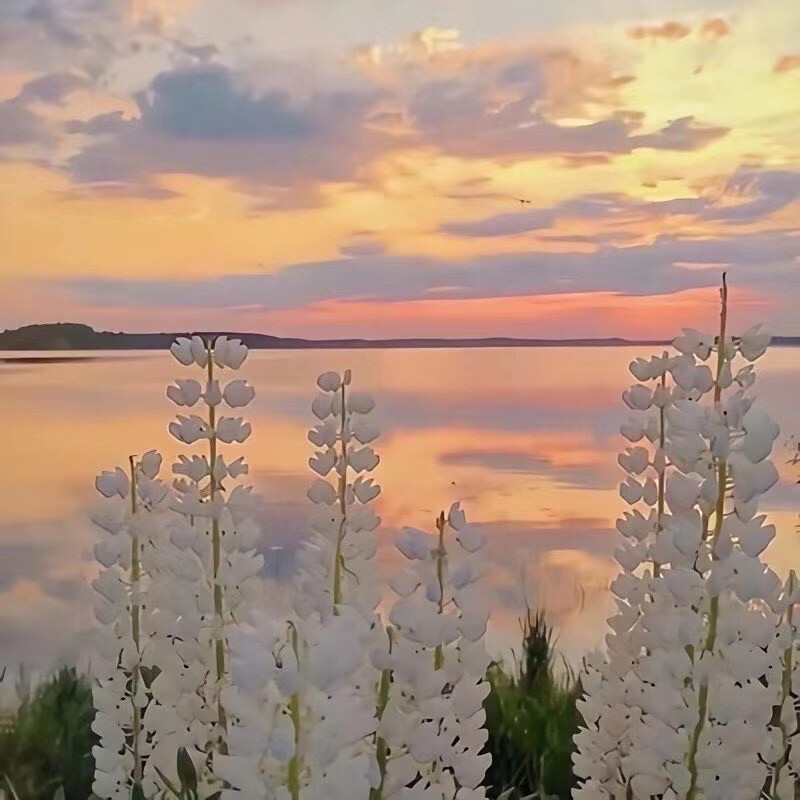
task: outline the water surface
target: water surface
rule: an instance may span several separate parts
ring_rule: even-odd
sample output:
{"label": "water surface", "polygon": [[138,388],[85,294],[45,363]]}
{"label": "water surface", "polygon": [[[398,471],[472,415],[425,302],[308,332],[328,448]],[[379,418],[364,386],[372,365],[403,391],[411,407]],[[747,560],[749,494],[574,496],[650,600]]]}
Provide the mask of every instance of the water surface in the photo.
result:
{"label": "water surface", "polygon": [[[643,348],[598,348],[389,350],[252,352],[241,373],[257,387],[257,398],[248,410],[255,432],[245,447],[255,485],[265,500],[260,515],[268,573],[279,585],[291,573],[296,548],[306,535],[308,459],[312,449],[306,438],[316,375],[328,369],[352,368],[356,386],[373,391],[383,434],[376,444],[383,461],[375,473],[384,490],[377,507],[382,517],[380,566],[390,571],[398,559],[390,544],[395,530],[405,524],[431,528],[437,510],[458,499],[488,533],[488,584],[493,610],[492,641],[497,648],[514,640],[523,591],[531,604],[544,606],[559,632],[558,646],[571,660],[601,642],[610,606],[607,587],[615,572],[610,555],[617,541],[613,523],[623,506],[616,493],[621,474],[615,456],[623,442],[616,430],[625,414],[619,395],[628,384],[627,365]],[[171,378],[190,375],[164,352],[81,354],[86,359],[14,359],[20,354],[0,354],[0,409],[3,465],[0,476],[0,663],[23,662],[41,667],[80,655],[92,625],[90,580],[95,571],[90,550],[96,536],[87,514],[95,500],[93,481],[97,471],[125,463],[129,454],[159,448],[170,464],[178,449],[165,430],[175,409],[163,393]],[[779,420],[785,437],[800,430],[800,348],[774,348],[759,364],[760,401]],[[786,448],[777,457],[783,480],[763,503],[780,530],[769,557],[782,573],[800,563],[795,524],[800,498]]]}

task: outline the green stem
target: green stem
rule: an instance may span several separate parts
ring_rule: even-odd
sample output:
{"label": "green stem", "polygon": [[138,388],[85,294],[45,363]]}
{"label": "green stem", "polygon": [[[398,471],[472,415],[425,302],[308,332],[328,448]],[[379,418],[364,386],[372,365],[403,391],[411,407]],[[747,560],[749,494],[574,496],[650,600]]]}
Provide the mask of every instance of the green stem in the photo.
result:
{"label": "green stem", "polygon": [[[295,752],[288,766],[287,788],[293,800],[300,800],[300,776],[302,769],[302,756],[300,751],[301,741],[301,722],[300,695],[298,691],[290,696],[289,705],[290,716],[294,727]],[[300,665],[299,645],[297,629],[292,625],[291,641],[299,673]]]}
{"label": "green stem", "polygon": [[[665,485],[666,469],[664,468],[658,477],[657,516],[657,536],[661,531],[665,505]],[[665,445],[665,414],[664,405],[662,404],[659,409],[659,447],[661,455],[663,456]],[[653,573],[654,577],[660,577],[660,564],[654,560],[653,565]],[[666,371],[661,375],[661,386],[665,391],[666,385]]]}
{"label": "green stem", "polygon": [[[440,512],[436,524],[439,534],[437,556],[436,571],[439,590],[439,594],[438,613],[442,615],[444,607],[444,539],[445,521],[444,512]],[[434,670],[442,668],[444,660],[443,646],[440,644],[436,646],[434,654]]]}
{"label": "green stem", "polygon": [[[690,785],[685,800],[696,800],[698,774],[697,761],[697,751],[706,720],[708,708],[708,684],[706,680],[700,688],[698,699],[698,718],[691,737],[688,758],[688,767],[690,774]],[[721,295],[720,330],[717,349],[718,356],[714,392],[714,406],[718,411],[720,407],[722,390],[720,379],[725,360],[725,341],[727,317],[727,305],[728,293],[725,273],[723,273]],[[714,530],[710,540],[711,558],[716,558],[715,547],[723,525],[725,504],[725,495],[727,483],[727,464],[725,459],[719,459],[717,466],[718,493],[715,511]],[[711,598],[709,614],[709,626],[702,653],[713,651],[716,639],[719,610],[719,594]]]}
{"label": "green stem", "polygon": [[[213,576],[213,593],[216,637],[215,642],[215,658],[217,709],[217,718],[222,734],[219,741],[219,752],[225,756],[228,751],[226,738],[227,724],[225,711],[222,704],[221,689],[226,673],[224,635],[224,612],[222,587],[218,581],[221,559],[221,538],[218,518],[215,513],[212,517],[212,554]],[[210,434],[209,442],[210,482],[210,502],[214,502],[220,487],[215,476],[215,466],[217,458],[217,442],[215,429],[216,421],[216,408],[208,404],[208,423]],[[207,345],[207,379],[210,386],[214,378],[214,368],[213,352],[210,341]]]}
{"label": "green stem", "polygon": [[[385,778],[388,753],[388,745],[385,739],[376,735],[376,758],[379,770],[380,780],[379,786],[370,790],[369,800],[383,800],[383,789]],[[376,710],[376,718],[380,722],[388,702],[392,673],[391,669],[384,669],[381,673]],[[392,652],[392,628],[386,628],[389,639],[389,652]]]}
{"label": "green stem", "polygon": [[[132,674],[133,717],[132,746],[134,764],[133,773],[133,779],[134,785],[141,784],[143,772],[142,758],[140,751],[140,737],[142,724],[141,717],[141,710],[136,703],[139,685],[139,660],[141,655],[140,606],[138,601],[141,575],[139,538],[136,529],[135,520],[132,520],[131,533],[131,559],[130,578],[132,594],[135,599],[131,606],[131,623],[132,637],[137,654],[137,661]],[[135,456],[129,456],[131,483],[131,511],[134,518],[137,512],[137,478]]]}
{"label": "green stem", "polygon": [[[785,702],[792,692],[793,660],[793,617],[794,603],[790,602],[786,612],[786,620],[792,639],[783,656],[782,689],[780,707],[781,713]],[[789,757],[790,743],[790,735],[781,717],[779,724],[782,738],[782,753],[773,770],[771,785],[771,794],[772,800],[791,800],[788,798],[781,798],[778,792],[781,771],[787,766]],[[796,582],[795,571],[791,570],[788,584],[790,596],[794,594]]]}
{"label": "green stem", "polygon": [[348,457],[347,444],[345,440],[346,422],[346,393],[344,381],[341,386],[341,400],[342,406],[340,432],[341,448],[341,469],[338,482],[338,500],[341,516],[335,552],[332,593],[333,615],[339,615],[338,605],[342,603],[342,582],[343,562],[342,549],[344,538],[346,534],[346,499],[347,477],[347,461]]}

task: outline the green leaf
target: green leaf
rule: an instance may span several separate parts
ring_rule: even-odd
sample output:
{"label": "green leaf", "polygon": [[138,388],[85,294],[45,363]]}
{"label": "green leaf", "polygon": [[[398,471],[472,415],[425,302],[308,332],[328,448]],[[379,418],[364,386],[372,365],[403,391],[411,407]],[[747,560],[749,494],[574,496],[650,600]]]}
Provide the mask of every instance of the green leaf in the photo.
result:
{"label": "green leaf", "polygon": [[194,764],[185,747],[181,747],[178,751],[177,756],[177,771],[182,790],[188,792],[190,796],[197,796],[198,780],[196,770]]}
{"label": "green leaf", "polygon": [[179,798],[181,797],[181,793],[173,784],[162,771],[159,767],[154,765],[154,768],[163,784],[175,797]]}
{"label": "green leaf", "polygon": [[65,800],[65,793],[63,785],[60,785],[56,790],[53,796],[53,800]]}
{"label": "green leaf", "polygon": [[132,788],[131,795],[131,800],[146,800],[141,783],[135,783]]}
{"label": "green leaf", "polygon": [[6,774],[4,777],[7,784],[12,797],[16,800],[20,800],[16,789],[9,776]]}
{"label": "green leaf", "polygon": [[210,795],[205,799],[208,800],[218,800],[221,798],[222,792],[221,790]]}

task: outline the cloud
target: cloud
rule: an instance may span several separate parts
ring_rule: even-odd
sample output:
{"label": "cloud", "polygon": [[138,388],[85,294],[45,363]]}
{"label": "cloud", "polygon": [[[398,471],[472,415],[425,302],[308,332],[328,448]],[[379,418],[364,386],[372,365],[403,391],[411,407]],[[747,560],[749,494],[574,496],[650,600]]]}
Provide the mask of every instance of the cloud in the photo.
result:
{"label": "cloud", "polygon": [[691,32],[691,27],[682,23],[675,21],[668,21],[663,23],[654,25],[640,25],[629,29],[628,34],[632,39],[656,39],[677,40],[687,37]]}
{"label": "cloud", "polygon": [[66,62],[75,67],[79,66],[91,76],[98,77],[106,72],[114,58],[130,45],[130,32],[125,29],[126,0],[4,0],[0,5],[0,46],[6,59],[12,59],[18,68],[26,67],[36,70],[63,70]]}
{"label": "cloud", "polygon": [[800,171],[780,170],[766,170],[760,171],[743,169],[736,172],[727,183],[724,194],[745,198],[744,202],[710,208],[704,212],[703,217],[733,224],[746,224],[758,221],[784,208],[800,199]]}
{"label": "cloud", "polygon": [[779,58],[776,62],[773,68],[773,72],[778,73],[785,73],[800,68],[800,55],[786,55]]}
{"label": "cloud", "polygon": [[341,254],[345,256],[358,257],[383,255],[386,251],[386,245],[378,239],[371,235],[366,234],[359,236],[354,236],[351,240],[340,247]]}
{"label": "cloud", "polygon": [[526,212],[501,214],[470,222],[452,222],[444,223],[440,228],[441,232],[457,236],[478,237],[491,237],[506,236],[548,228],[552,226],[556,218],[554,212],[548,208]]}
{"label": "cloud", "polygon": [[[675,198],[670,200],[647,202],[619,193],[583,195],[553,207],[529,211],[495,215],[475,221],[444,223],[440,228],[440,232],[463,237],[499,237],[552,228],[559,219],[613,219],[627,223],[634,218],[646,218],[669,215],[696,215],[708,207],[709,203],[705,198]],[[562,239],[566,241],[580,241],[599,244],[604,240],[590,235],[583,236],[570,235]],[[621,238],[625,238],[625,232],[621,232]],[[563,237],[547,237],[556,240]]]}
{"label": "cloud", "polygon": [[45,140],[49,136],[47,128],[39,117],[28,109],[26,105],[15,99],[0,103],[0,146],[21,145]]}
{"label": "cloud", "polygon": [[63,72],[61,73],[50,73],[39,77],[25,84],[19,96],[20,101],[38,101],[51,104],[60,104],[67,95],[87,85],[86,79],[70,73]]}
{"label": "cloud", "polygon": [[614,487],[619,477],[615,469],[604,469],[602,465],[590,463],[561,463],[550,454],[500,450],[480,450],[465,449],[441,453],[438,461],[444,465],[478,466],[492,471],[542,475],[570,487],[590,489],[610,489]]}
{"label": "cloud", "polygon": [[691,116],[682,117],[651,133],[638,133],[642,114],[618,111],[605,119],[578,125],[564,125],[551,121],[541,110],[544,100],[544,88],[537,84],[507,103],[499,106],[491,97],[493,89],[462,78],[430,81],[416,92],[409,104],[409,113],[422,139],[434,143],[444,152],[467,157],[507,158],[565,154],[624,154],[640,148],[689,151],[699,149],[728,132],[728,128],[703,124]]}
{"label": "cloud", "polygon": [[151,130],[170,136],[190,139],[226,141],[231,140],[301,138],[311,135],[317,123],[314,108],[295,109],[287,92],[273,91],[256,98],[235,85],[233,73],[223,66],[205,66],[161,73],[151,83],[151,92],[140,100],[141,121]]}
{"label": "cloud", "polygon": [[702,238],[661,235],[650,244],[627,246],[600,245],[594,252],[545,253],[527,252],[481,256],[456,263],[427,258],[383,255],[290,265],[274,273],[239,274],[198,281],[87,278],[67,280],[58,284],[88,304],[115,307],[234,308],[243,306],[276,309],[300,308],[319,302],[340,300],[393,302],[435,298],[444,300],[612,291],[631,296],[657,295],[718,284],[718,269],[686,269],[682,264],[728,265],[739,285],[756,284],[765,289],[780,287],[796,273],[796,259],[800,237],[778,232]]}
{"label": "cloud", "polygon": [[[720,198],[715,201],[707,197],[688,197],[648,202],[620,194],[606,194],[586,195],[552,207],[522,212],[500,214],[473,221],[447,222],[440,226],[440,231],[450,235],[464,237],[500,237],[546,229],[554,226],[559,219],[610,219],[626,223],[638,219],[684,215],[733,224],[749,224],[763,219],[800,199],[800,172],[788,170],[763,170],[739,169],[728,181]],[[602,239],[589,235],[582,238],[572,235],[565,237],[552,236],[551,240],[579,241],[601,243]],[[729,203],[731,197],[740,202]]]}
{"label": "cloud", "polygon": [[206,64],[164,72],[155,77],[147,91],[138,96],[140,117],[128,120],[117,112],[69,124],[69,131],[92,134],[99,137],[71,159],[69,167],[79,182],[135,182],[160,173],[178,172],[246,180],[265,179],[279,183],[351,179],[362,162],[376,152],[380,134],[363,130],[361,123],[372,101],[371,95],[344,91],[320,92],[300,102],[281,89],[255,95],[241,87],[234,72],[223,66]]}
{"label": "cloud", "polygon": [[719,39],[731,34],[731,28],[728,22],[724,18],[719,17],[712,18],[703,23],[700,29],[701,36],[711,39]]}

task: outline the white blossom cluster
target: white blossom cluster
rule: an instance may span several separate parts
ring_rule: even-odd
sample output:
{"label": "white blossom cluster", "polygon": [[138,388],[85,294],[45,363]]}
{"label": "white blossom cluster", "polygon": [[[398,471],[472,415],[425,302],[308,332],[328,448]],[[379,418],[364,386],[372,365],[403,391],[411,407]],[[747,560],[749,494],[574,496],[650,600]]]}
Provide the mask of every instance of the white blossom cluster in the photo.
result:
{"label": "white blossom cluster", "polygon": [[[754,361],[765,352],[770,338],[757,327],[736,338],[726,335],[726,292],[724,288],[720,336],[713,337],[688,329],[673,342],[678,355],[633,361],[630,369],[638,379],[659,379],[655,390],[641,383],[625,393],[625,403],[638,412],[621,430],[632,444],[619,459],[629,476],[619,490],[631,508],[617,524],[626,541],[614,554],[622,569],[612,586],[618,612],[611,618],[606,655],[595,653],[587,659],[582,684],[587,696],[579,704],[586,726],[576,735],[575,773],[584,780],[573,796],[582,800],[652,800],[756,800],[760,797],[794,798],[795,769],[789,739],[796,728],[793,607],[798,597],[793,583],[784,586],[760,558],[776,532],[757,511],[759,498],[779,477],[770,457],[779,427],[753,403]],[[653,449],[636,443],[653,442]]]}
{"label": "white blossom cluster", "polygon": [[370,418],[375,402],[368,393],[351,391],[351,375],[348,370],[342,377],[333,371],[319,376],[317,384],[321,391],[313,401],[312,410],[320,422],[308,432],[309,441],[318,449],[309,460],[309,466],[319,476],[309,488],[308,495],[315,507],[311,520],[312,538],[301,554],[300,575],[297,588],[296,609],[303,618],[314,612],[323,621],[346,605],[370,621],[380,596],[372,562],[377,546],[375,531],[380,523],[370,504],[380,493],[380,487],[367,475],[379,465],[380,458],[370,445],[380,433]]}
{"label": "white blossom cluster", "polygon": [[151,770],[152,740],[146,719],[152,703],[148,665],[153,649],[150,620],[154,613],[149,597],[155,557],[164,535],[162,521],[168,510],[168,489],[157,479],[162,459],[158,453],[150,451],[137,460],[131,456],[129,473],[120,468],[99,474],[95,486],[104,499],[92,518],[105,534],[95,547],[95,555],[102,568],[92,584],[95,593],[94,610],[101,627],[91,665],[93,676],[93,698],[97,713],[91,729],[99,736],[99,744],[93,748],[96,770],[93,792],[100,798],[129,799],[135,786],[147,797],[158,789]]}
{"label": "white blossom cluster", "polygon": [[[489,615],[477,592],[483,536],[468,524],[458,504],[438,519],[439,539],[407,530],[397,545],[415,563],[392,583],[399,595],[388,628],[378,610],[381,594],[375,566],[379,520],[371,505],[381,491],[369,474],[381,460],[371,445],[380,433],[372,421],[373,398],[352,389],[350,372],[321,374],[312,410],[318,421],[307,436],[316,449],[308,464],[317,475],[307,493],[315,508],[293,585],[293,610],[286,621],[255,605],[262,559],[255,552],[254,499],[249,489],[228,484],[248,471],[243,459],[227,460],[218,445],[247,440],[251,428],[242,418],[221,416],[222,407],[241,408],[253,398],[253,390],[239,379],[220,387],[215,370],[237,369],[247,353],[239,342],[220,337],[212,344],[197,337],[177,340],[171,351],[180,363],[204,369],[204,382],[182,378],[166,391],[179,406],[203,405],[204,413],[178,417],[169,430],[183,444],[205,443],[206,453],[179,455],[173,493],[154,480],[161,458],[148,453],[137,467],[139,505],[120,506],[126,487],[123,473],[105,473],[97,485],[123,510],[103,527],[116,533],[138,516],[148,520],[147,534],[142,533],[138,590],[131,576],[131,536],[123,548],[102,543],[97,550],[119,574],[122,589],[108,579],[97,585],[117,601],[113,614],[100,604],[98,614],[109,623],[119,618],[110,640],[96,723],[106,758],[98,763],[98,788],[109,787],[101,797],[127,797],[138,775],[143,797],[155,797],[177,784],[176,753],[183,747],[193,761],[199,780],[199,796],[239,800],[477,800],[486,796],[479,786],[489,762],[482,704],[489,687],[483,678],[489,659],[482,641]],[[141,730],[140,761],[134,757],[133,730]],[[146,591],[146,613],[130,600]],[[138,685],[130,680],[136,665],[146,678]],[[129,633],[136,610],[138,639]],[[446,534],[458,543],[447,551]],[[127,704],[111,712],[120,696]]]}
{"label": "white blossom cluster", "polygon": [[388,748],[382,794],[386,799],[423,800],[480,800],[486,796],[480,785],[492,757],[482,752],[487,739],[483,701],[490,689],[484,677],[489,658],[483,643],[489,613],[476,583],[482,575],[478,553],[484,543],[481,531],[469,525],[459,505],[454,503],[446,517],[442,512],[436,520],[437,536],[407,527],[397,539],[397,547],[410,563],[391,579],[391,586],[399,596],[389,616],[392,627],[391,647],[381,653],[392,678],[378,731]]}
{"label": "white blossom cluster", "polygon": [[369,444],[380,434],[369,418],[375,403],[370,396],[352,390],[349,370],[342,376],[331,371],[320,376],[317,383],[320,390],[311,407],[319,422],[307,436],[318,449],[308,463],[317,476],[307,493],[315,508],[311,518],[312,535],[301,551],[293,589],[294,612],[287,624],[277,625],[267,619],[261,621],[256,638],[260,645],[246,647],[241,657],[249,661],[248,675],[261,713],[248,712],[248,699],[236,689],[227,693],[226,705],[235,716],[230,755],[216,758],[217,769],[241,796],[304,798],[308,800],[367,797],[375,780],[375,757],[365,742],[375,731],[373,673],[368,658],[368,643],[379,623],[375,611],[379,598],[373,559],[376,548],[375,531],[380,521],[369,505],[380,493],[380,487],[365,475],[376,467],[380,459]]}
{"label": "white blossom cluster", "polygon": [[229,632],[248,617],[250,605],[258,595],[263,557],[255,552],[259,531],[252,517],[256,502],[251,487],[229,485],[249,471],[243,458],[230,459],[221,452],[221,444],[243,443],[251,434],[251,425],[240,416],[225,415],[226,406],[234,414],[252,401],[256,392],[242,379],[233,379],[222,385],[216,374],[238,370],[247,356],[247,349],[240,341],[222,336],[207,342],[196,336],[175,341],[170,351],[181,365],[202,369],[204,380],[180,379],[167,389],[167,395],[177,406],[202,409],[202,414],[180,415],[168,427],[174,438],[187,445],[202,443],[206,452],[180,455],[174,467],[176,498],[174,506],[180,517],[171,528],[171,542],[178,550],[168,569],[163,570],[163,583],[158,596],[164,610],[164,629],[172,648],[163,647],[162,656],[169,663],[153,682],[153,691],[163,708],[169,708],[172,716],[167,731],[177,722],[190,737],[186,745],[210,792],[215,787],[211,776],[204,773],[208,753],[227,753],[228,747],[223,692],[230,685]]}

